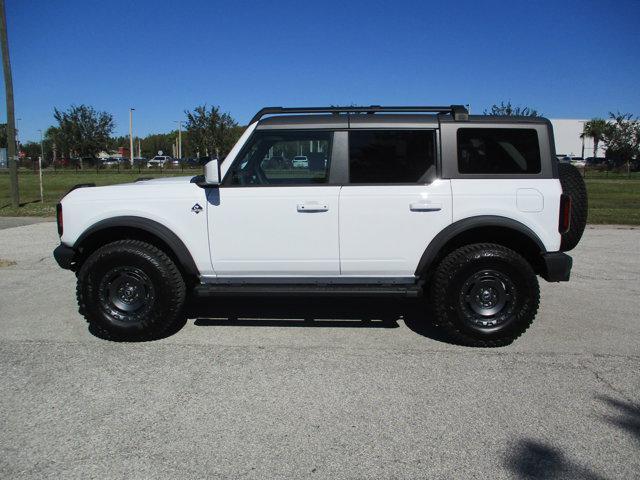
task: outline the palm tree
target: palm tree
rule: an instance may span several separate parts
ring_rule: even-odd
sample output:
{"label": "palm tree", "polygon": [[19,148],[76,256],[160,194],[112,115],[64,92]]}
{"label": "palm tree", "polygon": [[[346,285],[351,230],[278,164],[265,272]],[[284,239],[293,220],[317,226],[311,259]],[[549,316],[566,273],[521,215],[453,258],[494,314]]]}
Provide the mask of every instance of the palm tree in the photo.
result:
{"label": "palm tree", "polygon": [[599,144],[604,138],[608,127],[608,123],[603,119],[599,118],[595,118],[585,123],[581,137],[582,138],[588,137],[593,139],[594,147],[593,152],[593,158],[597,157],[597,153]]}

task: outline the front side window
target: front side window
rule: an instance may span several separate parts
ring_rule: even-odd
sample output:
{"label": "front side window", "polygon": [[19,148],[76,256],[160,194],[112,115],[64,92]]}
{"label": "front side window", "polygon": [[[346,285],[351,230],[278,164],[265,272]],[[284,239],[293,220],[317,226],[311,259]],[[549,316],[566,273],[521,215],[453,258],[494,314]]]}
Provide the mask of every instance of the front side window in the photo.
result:
{"label": "front side window", "polygon": [[349,173],[350,183],[413,183],[426,182],[429,173],[435,167],[435,133],[431,130],[363,130],[349,132]]}
{"label": "front side window", "polygon": [[332,132],[324,131],[259,131],[254,134],[232,166],[224,184],[235,185],[291,185],[318,184],[327,183],[330,163]]}
{"label": "front side window", "polygon": [[535,129],[481,128],[460,128],[457,133],[458,149],[458,171],[462,174],[533,174],[540,173],[541,169],[540,151],[537,133]]}

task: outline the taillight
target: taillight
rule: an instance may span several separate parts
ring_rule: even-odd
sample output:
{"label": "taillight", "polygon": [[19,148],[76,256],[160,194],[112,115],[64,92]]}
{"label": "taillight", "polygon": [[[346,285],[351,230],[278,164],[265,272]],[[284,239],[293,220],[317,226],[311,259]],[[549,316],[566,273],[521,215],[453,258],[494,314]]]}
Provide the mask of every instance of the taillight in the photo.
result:
{"label": "taillight", "polygon": [[58,203],[56,207],[56,212],[57,228],[59,236],[62,236],[63,232],[63,217],[62,204]]}
{"label": "taillight", "polygon": [[563,234],[567,232],[570,227],[571,215],[571,197],[566,194],[561,194],[560,201],[559,224],[559,233]]}

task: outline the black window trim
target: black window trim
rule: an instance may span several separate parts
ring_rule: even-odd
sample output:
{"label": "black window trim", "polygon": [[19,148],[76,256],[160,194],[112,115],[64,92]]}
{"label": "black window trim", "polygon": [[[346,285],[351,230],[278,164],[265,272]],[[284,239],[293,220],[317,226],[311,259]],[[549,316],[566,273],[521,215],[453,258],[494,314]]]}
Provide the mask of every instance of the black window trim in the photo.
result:
{"label": "black window trim", "polygon": [[[440,122],[441,152],[440,179],[473,179],[478,180],[491,179],[500,180],[523,179],[550,179],[557,178],[555,163],[551,157],[553,150],[553,132],[547,122],[535,122],[521,123],[504,120],[499,118],[494,122],[475,122],[471,121],[467,124]],[[533,129],[537,131],[540,152],[541,168],[540,173],[530,174],[532,173],[502,174],[495,173],[487,174],[463,174],[458,171],[458,158],[457,131],[461,128],[484,128]]]}

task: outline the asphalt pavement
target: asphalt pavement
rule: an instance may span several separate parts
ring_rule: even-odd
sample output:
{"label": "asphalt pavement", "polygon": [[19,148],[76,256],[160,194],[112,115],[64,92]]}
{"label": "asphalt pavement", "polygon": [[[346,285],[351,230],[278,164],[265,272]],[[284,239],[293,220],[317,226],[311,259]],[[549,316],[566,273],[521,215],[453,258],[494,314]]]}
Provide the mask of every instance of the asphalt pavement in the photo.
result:
{"label": "asphalt pavement", "polygon": [[57,242],[55,223],[43,223],[0,229],[0,258],[17,262],[0,272],[0,478],[246,478],[265,479],[564,478],[568,479],[639,478],[640,472],[640,230],[620,228],[590,228],[574,253],[574,271],[570,283],[549,284],[541,280],[541,308],[531,329],[510,346],[496,349],[475,349],[453,345],[428,326],[419,304],[408,301],[301,299],[218,299],[190,306],[190,318],[181,330],[165,339],[143,343],[113,343],[94,337],[76,310],[74,274],[57,268],[51,253]]}

